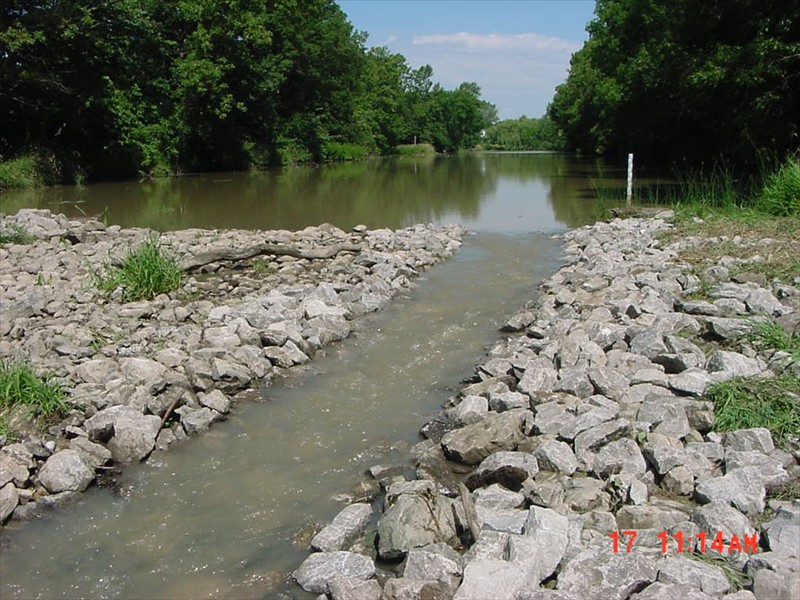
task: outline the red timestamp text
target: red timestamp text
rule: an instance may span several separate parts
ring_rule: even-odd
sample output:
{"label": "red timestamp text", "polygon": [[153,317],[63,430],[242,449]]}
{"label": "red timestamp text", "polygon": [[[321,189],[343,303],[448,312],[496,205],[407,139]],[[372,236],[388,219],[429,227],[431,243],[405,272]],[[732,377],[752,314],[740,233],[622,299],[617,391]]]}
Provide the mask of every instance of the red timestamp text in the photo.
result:
{"label": "red timestamp text", "polygon": [[[666,554],[671,550],[676,550],[680,553],[693,551],[700,554],[705,554],[709,551],[730,555],[736,553],[755,554],[758,550],[758,534],[746,535],[741,536],[731,535],[728,541],[722,531],[714,533],[699,531],[692,536],[680,531],[671,534],[666,531],[661,531],[657,536],[661,542],[661,553]],[[609,536],[612,540],[612,547],[614,555],[620,552],[630,553],[633,549],[638,535],[636,530],[613,531]]]}

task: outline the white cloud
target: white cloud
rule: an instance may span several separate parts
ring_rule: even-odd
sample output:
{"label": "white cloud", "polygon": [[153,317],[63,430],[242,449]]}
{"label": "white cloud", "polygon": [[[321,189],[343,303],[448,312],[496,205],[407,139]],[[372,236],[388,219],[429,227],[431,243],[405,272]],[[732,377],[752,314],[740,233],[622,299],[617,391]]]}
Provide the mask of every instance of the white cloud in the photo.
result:
{"label": "white cloud", "polygon": [[458,46],[464,48],[483,50],[519,50],[526,49],[542,51],[573,52],[580,48],[581,44],[558,38],[534,33],[508,34],[481,34],[465,32],[415,36],[411,42],[415,45],[441,45]]}

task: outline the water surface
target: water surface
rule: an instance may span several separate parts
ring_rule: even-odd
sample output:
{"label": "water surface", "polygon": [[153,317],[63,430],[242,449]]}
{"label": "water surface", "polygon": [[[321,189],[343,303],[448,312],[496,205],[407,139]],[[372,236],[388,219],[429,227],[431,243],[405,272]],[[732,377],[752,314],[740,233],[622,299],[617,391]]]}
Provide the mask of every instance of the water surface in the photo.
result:
{"label": "water surface", "polygon": [[0,209],[11,212],[13,205],[45,206],[72,214],[106,212],[107,221],[127,226],[148,226],[164,230],[182,227],[300,228],[326,221],[344,228],[363,222],[371,227],[401,227],[418,221],[461,222],[473,230],[455,257],[425,273],[414,289],[384,311],[360,321],[355,335],[316,358],[309,369],[263,391],[263,402],[237,404],[230,418],[203,435],[124,471],[119,491],[92,488],[74,508],[4,533],[0,570],[1,598],[240,598],[309,597],[286,583],[286,574],[308,554],[291,540],[311,523],[328,521],[342,508],[331,497],[347,490],[371,464],[407,461],[407,448],[418,440],[417,430],[459,386],[497,336],[497,327],[533,295],[537,283],[557,267],[560,250],[548,234],[589,221],[593,180],[601,177],[596,165],[556,155],[489,155],[420,161],[385,161],[257,174],[211,175],[164,181],[50,189],[2,198]]}

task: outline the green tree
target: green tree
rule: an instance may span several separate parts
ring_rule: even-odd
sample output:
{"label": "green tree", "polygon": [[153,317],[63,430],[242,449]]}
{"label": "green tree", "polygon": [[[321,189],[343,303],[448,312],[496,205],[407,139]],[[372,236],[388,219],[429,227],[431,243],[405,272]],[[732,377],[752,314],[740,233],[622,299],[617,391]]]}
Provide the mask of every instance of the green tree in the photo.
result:
{"label": "green tree", "polygon": [[662,160],[699,161],[722,158],[741,163],[755,163],[763,151],[785,154],[800,145],[800,12],[791,0],[711,0],[700,2],[689,0],[597,0],[595,19],[588,25],[589,41],[572,57],[570,73],[565,83],[558,87],[548,113],[564,131],[568,145],[578,150],[621,154],[630,151]]}

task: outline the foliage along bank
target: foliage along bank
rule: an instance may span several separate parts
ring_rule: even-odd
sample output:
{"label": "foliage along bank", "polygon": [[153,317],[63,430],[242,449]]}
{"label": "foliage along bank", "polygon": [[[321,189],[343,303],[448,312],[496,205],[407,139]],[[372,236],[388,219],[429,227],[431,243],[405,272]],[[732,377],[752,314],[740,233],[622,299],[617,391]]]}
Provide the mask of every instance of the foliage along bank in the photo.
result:
{"label": "foliage along bank", "polygon": [[594,19],[588,24],[589,40],[573,55],[568,79],[558,87],[547,113],[563,130],[569,149],[620,156],[631,151],[652,161],[695,164],[719,161],[734,165],[757,166],[765,156],[782,158],[800,147],[800,13],[794,0],[760,0],[685,2],[670,0],[597,0]]}
{"label": "foliage along bank", "polygon": [[[0,188],[49,181],[127,177],[138,173],[157,174],[358,158],[371,153],[392,154],[400,143],[428,142],[441,152],[451,152],[477,144],[480,131],[497,117],[493,106],[481,100],[479,86],[467,82],[450,91],[433,82],[432,67],[411,68],[403,56],[381,48],[365,49],[366,33],[356,32],[334,0],[291,1],[189,0],[162,3],[155,0],[66,0],[51,4],[22,0],[8,0],[0,11],[0,160],[27,157],[25,164],[12,163],[0,181]],[[56,164],[49,176],[18,177],[20,168],[31,164]]]}

